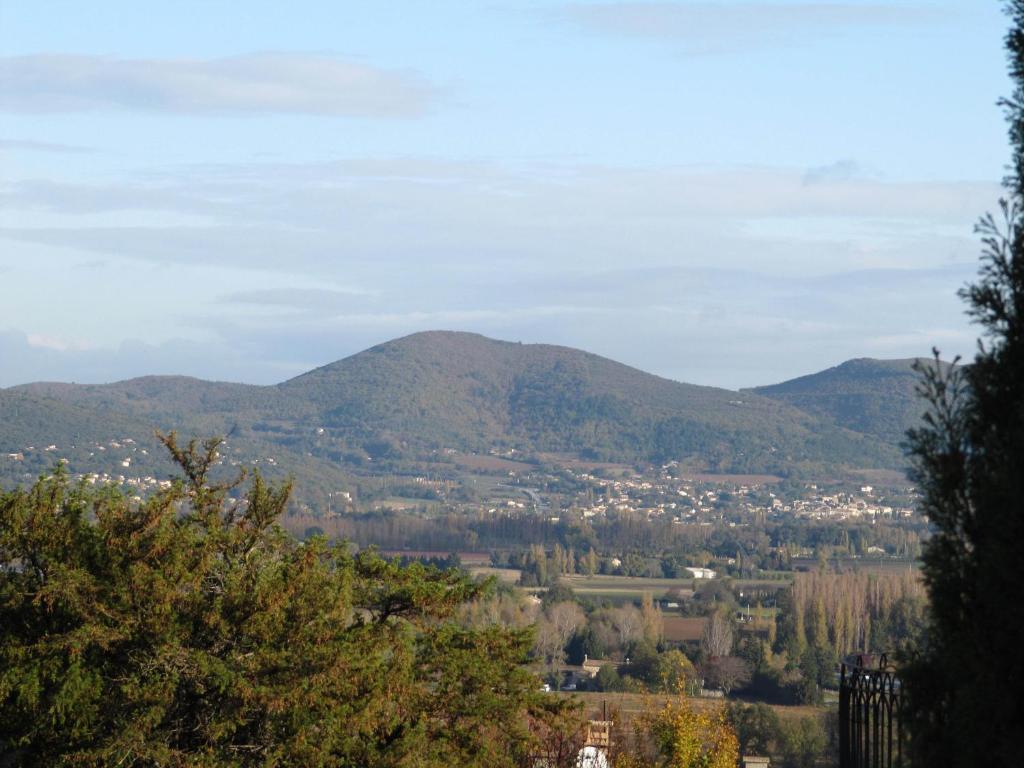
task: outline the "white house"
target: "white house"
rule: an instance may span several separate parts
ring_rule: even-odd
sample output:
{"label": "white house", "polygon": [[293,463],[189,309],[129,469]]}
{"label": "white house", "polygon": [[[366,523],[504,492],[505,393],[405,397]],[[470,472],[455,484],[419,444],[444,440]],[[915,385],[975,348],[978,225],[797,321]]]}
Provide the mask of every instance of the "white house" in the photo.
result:
{"label": "white house", "polygon": [[694,579],[712,579],[716,578],[716,572],[710,569],[701,567],[688,567],[684,569],[689,572]]}

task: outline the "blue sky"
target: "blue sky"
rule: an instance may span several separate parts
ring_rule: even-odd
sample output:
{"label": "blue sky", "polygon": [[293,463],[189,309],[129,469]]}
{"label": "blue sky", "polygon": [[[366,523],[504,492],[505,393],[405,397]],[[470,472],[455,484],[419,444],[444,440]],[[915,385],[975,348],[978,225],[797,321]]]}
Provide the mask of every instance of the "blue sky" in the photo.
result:
{"label": "blue sky", "polygon": [[407,332],[441,328],[470,330],[505,339],[575,345],[675,379],[731,387],[768,383],[833,365],[849,357],[971,353],[975,336],[954,293],[977,268],[973,220],[996,204],[1008,149],[997,99],[1009,91],[1001,45],[1005,22],[998,2],[499,2],[46,2],[0,2],[0,387],[40,379],[98,382],[157,372],[269,384]]}

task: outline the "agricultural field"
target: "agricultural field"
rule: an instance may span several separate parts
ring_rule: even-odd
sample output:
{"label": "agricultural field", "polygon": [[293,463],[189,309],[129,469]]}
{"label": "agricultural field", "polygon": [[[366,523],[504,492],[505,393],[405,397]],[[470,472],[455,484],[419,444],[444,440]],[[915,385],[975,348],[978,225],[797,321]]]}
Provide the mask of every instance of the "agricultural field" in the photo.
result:
{"label": "agricultural field", "polygon": [[688,617],[673,615],[664,615],[662,619],[664,640],[671,642],[695,642],[700,641],[708,621],[708,617]]}
{"label": "agricultural field", "polygon": [[[706,616],[691,617],[665,613],[662,618],[664,640],[675,643],[691,642],[699,642],[703,636],[704,630],[709,620]],[[754,621],[740,624],[739,629],[740,633],[753,632],[759,632],[764,636],[768,630],[768,625],[763,622]],[[762,609],[760,614],[752,609],[750,613],[761,618],[773,618],[775,609]]]}
{"label": "agricultural field", "polygon": [[[828,563],[830,567],[838,571],[848,572],[852,571],[873,574],[892,574],[902,572],[912,572],[920,569],[920,562],[915,560],[899,559],[891,557],[858,557],[854,558],[829,559]],[[815,571],[819,566],[818,561],[813,558],[794,558],[792,562],[795,571]]]}
{"label": "agricultural field", "polygon": [[498,568],[486,566],[476,566],[468,568],[469,573],[474,577],[494,577],[500,582],[511,584],[517,583],[522,572],[518,569],[508,568]]}
{"label": "agricultural field", "polygon": [[[655,600],[664,598],[674,589],[692,589],[695,583],[694,579],[673,579],[601,575],[590,576],[576,575],[562,576],[561,581],[573,589],[578,596],[605,599],[615,603],[630,601],[637,601],[648,591]],[[732,581],[733,587],[742,590],[746,588],[766,590],[780,589],[788,585],[788,580],[780,579],[747,579]]]}
{"label": "agricultural field", "polygon": [[[415,559],[438,559],[442,560],[449,557],[452,553],[448,551],[438,550],[385,549],[380,551],[381,556],[389,558],[404,557]],[[461,564],[471,572],[478,570],[497,571],[502,569],[493,569],[485,567],[490,561],[490,553],[482,552],[475,552],[461,551],[456,553]]]}
{"label": "agricultural field", "polygon": [[394,496],[374,501],[371,506],[375,510],[389,510],[399,512],[414,510],[425,508],[429,514],[436,511],[441,506],[435,501],[427,500],[419,498],[403,497]]}
{"label": "agricultural field", "polygon": [[[635,718],[647,710],[661,708],[678,697],[668,694],[647,694],[604,692],[561,692],[556,695],[574,698],[582,702],[589,717],[593,719],[601,719],[606,706],[609,717],[617,717],[621,723],[627,725]],[[784,720],[792,720],[813,716],[819,716],[829,710],[825,707],[778,705],[772,704],[771,708]],[[714,708],[723,704],[723,699],[688,697],[693,706],[700,709]]]}
{"label": "agricultural field", "polygon": [[688,481],[711,484],[750,486],[773,485],[782,482],[782,478],[776,475],[760,474],[731,474],[683,473],[680,478]]}
{"label": "agricultural field", "polygon": [[507,472],[526,473],[536,469],[533,465],[492,455],[466,454],[456,454],[452,457],[458,467],[475,471],[492,472]]}

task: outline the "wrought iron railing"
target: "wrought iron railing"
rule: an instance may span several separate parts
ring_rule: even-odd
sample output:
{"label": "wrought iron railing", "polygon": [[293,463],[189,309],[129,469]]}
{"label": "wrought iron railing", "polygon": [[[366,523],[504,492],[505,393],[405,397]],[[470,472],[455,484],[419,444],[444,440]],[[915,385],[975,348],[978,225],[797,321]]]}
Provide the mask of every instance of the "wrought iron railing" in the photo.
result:
{"label": "wrought iron railing", "polygon": [[876,662],[869,656],[858,656],[853,663],[842,663],[840,673],[839,734],[840,768],[901,768],[909,763],[905,753],[905,734],[901,724],[903,698],[900,680],[884,654]]}

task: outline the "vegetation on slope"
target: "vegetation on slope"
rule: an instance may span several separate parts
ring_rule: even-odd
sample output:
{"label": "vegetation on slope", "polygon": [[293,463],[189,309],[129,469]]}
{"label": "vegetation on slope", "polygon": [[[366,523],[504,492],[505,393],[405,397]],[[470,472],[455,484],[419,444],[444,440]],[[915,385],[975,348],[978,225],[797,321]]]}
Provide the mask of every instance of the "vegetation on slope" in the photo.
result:
{"label": "vegetation on slope", "polygon": [[902,441],[908,429],[918,425],[925,410],[925,402],[915,393],[919,380],[913,369],[917,359],[893,360],[879,360],[864,358],[847,361],[830,369],[777,384],[753,388],[751,392],[786,403],[821,418],[833,420],[837,425],[878,438],[893,445]]}
{"label": "vegetation on slope", "polygon": [[[110,439],[120,430],[151,442],[152,429],[178,429],[191,434],[222,434],[249,457],[275,457],[275,467],[298,473],[310,461],[336,468],[343,465],[399,470],[417,461],[442,459],[446,449],[470,452],[516,448],[520,453],[569,452],[593,459],[620,461],[681,461],[693,469],[717,472],[768,472],[784,474],[825,467],[896,467],[902,463],[893,441],[875,431],[866,434],[847,427],[865,427],[852,417],[844,421],[758,394],[684,384],[657,377],[595,355],[563,347],[503,342],[468,333],[428,332],[385,343],[275,386],[263,387],[202,381],[183,377],[149,377],[106,385],[33,384],[2,391],[0,402],[7,416],[0,425],[0,448],[12,451],[44,440],[64,446]],[[892,397],[881,407],[867,395],[853,405],[865,411],[894,405]],[[19,399],[37,406],[31,415],[4,405]]]}

